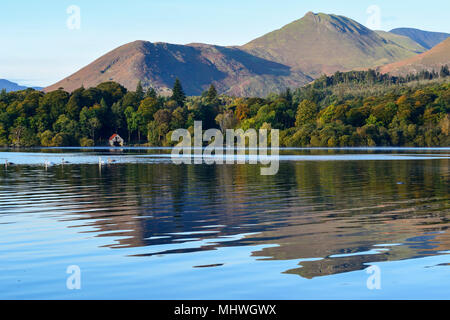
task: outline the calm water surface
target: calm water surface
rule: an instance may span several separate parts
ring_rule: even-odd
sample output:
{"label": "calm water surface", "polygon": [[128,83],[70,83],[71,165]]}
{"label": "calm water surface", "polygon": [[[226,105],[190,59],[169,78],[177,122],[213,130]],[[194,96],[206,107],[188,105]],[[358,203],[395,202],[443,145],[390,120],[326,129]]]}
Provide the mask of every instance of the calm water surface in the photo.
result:
{"label": "calm water surface", "polygon": [[[430,149],[291,149],[282,151],[279,174],[261,177],[259,165],[172,165],[166,149],[69,149],[38,149],[16,152],[8,149],[0,154],[0,298],[5,299],[383,299],[450,298],[450,223],[449,170],[450,148]],[[67,267],[75,264],[81,268],[81,290],[66,289]],[[367,268],[374,265],[380,268],[381,290],[369,290]],[[99,157],[116,161],[108,165],[98,166]],[[16,164],[5,167],[5,159]],[[53,163],[45,169],[44,161]]]}

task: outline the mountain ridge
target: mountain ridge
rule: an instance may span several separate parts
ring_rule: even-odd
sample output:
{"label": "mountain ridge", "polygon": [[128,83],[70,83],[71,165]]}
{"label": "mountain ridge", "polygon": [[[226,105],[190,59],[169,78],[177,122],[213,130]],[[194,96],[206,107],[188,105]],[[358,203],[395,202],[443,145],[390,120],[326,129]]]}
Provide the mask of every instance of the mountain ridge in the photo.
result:
{"label": "mountain ridge", "polygon": [[374,31],[380,36],[386,40],[386,41],[395,43],[396,45],[404,48],[415,53],[420,54],[425,52],[430,49],[428,49],[424,47],[410,38],[406,36],[400,35],[394,33],[378,30]]}
{"label": "mountain ridge", "polygon": [[393,42],[389,42],[370,29],[349,18],[339,15],[308,12],[304,17],[292,22],[277,30],[271,32],[247,43],[242,48],[248,52],[260,57],[275,61],[300,69],[310,76],[317,77],[324,73],[329,74],[339,71],[349,71],[355,69],[368,68],[404,59],[415,55],[416,53],[402,47]]}
{"label": "mountain ridge", "polygon": [[390,31],[390,32],[398,35],[406,36],[408,37],[428,50],[450,37],[450,33],[436,32],[426,31],[418,29],[412,28],[397,28]]}
{"label": "mountain ridge", "polygon": [[17,91],[23,90],[31,88],[37,90],[41,90],[44,88],[40,87],[31,87],[19,85],[18,83],[13,82],[6,79],[0,79],[0,90],[4,89],[8,92]]}
{"label": "mountain ridge", "polygon": [[70,76],[46,88],[45,92],[61,88],[68,91],[72,91],[82,86],[95,86],[104,81],[115,81],[134,91],[140,81],[145,88],[152,87],[161,94],[168,95],[176,78],[180,78],[187,95],[198,95],[212,84],[222,93],[238,96],[264,96],[272,92],[279,92],[289,87],[298,87],[308,83],[324,74],[331,74],[337,71],[361,70],[380,66],[414,57],[419,53],[423,53],[426,49],[408,37],[391,33],[375,32],[347,17],[330,14],[308,12],[304,17],[251,41],[243,46],[219,46],[210,44],[194,43],[180,45],[161,42],[135,41],[121,46],[109,52]]}
{"label": "mountain ridge", "polygon": [[428,51],[417,56],[404,60],[380,67],[378,69],[380,73],[388,73],[392,75],[398,75],[402,76],[413,73],[417,73],[423,71],[435,71],[439,72],[440,68],[445,65],[450,66],[450,38],[448,38],[442,42]]}
{"label": "mountain ridge", "polygon": [[[278,63],[253,56],[237,48],[202,44],[178,45],[161,42],[155,43],[140,40],[122,46],[109,52],[74,74],[45,89],[48,92],[62,87],[66,90],[73,91],[82,85],[89,86],[95,86],[104,81],[117,81],[129,89],[134,89],[140,81],[144,87],[152,87],[162,94],[169,94],[172,85],[176,78],[180,79],[187,93],[192,95],[199,94],[212,83],[216,85],[217,89],[221,92],[233,95],[243,95],[255,93],[262,95],[268,94],[270,90],[282,86],[300,86],[313,80],[299,71],[294,71],[289,67]],[[247,91],[244,84],[251,85],[253,90]]]}

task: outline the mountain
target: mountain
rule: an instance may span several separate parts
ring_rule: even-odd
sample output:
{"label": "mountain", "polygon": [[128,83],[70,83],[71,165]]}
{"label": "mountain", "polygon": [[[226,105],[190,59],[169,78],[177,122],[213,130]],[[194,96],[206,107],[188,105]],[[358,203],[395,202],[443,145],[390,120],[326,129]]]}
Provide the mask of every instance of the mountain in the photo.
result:
{"label": "mountain", "polygon": [[246,44],[241,48],[251,54],[287,65],[300,70],[313,77],[317,77],[324,73],[329,74],[338,71],[346,71],[373,67],[397,61],[414,56],[418,48],[410,49],[395,42],[387,40],[375,32],[353,20],[342,16],[309,12],[302,18],[287,25],[280,29],[267,34]]}
{"label": "mountain", "polygon": [[203,44],[178,45],[165,43],[154,43],[142,41],[135,41],[113,50],[71,76],[45,89],[45,91],[51,91],[61,87],[68,91],[72,91],[82,86],[90,87],[106,81],[115,81],[134,91],[140,80],[144,87],[152,87],[162,94],[169,93],[177,76],[182,83],[187,95],[199,95],[213,83],[219,92],[237,96],[252,95],[266,95],[281,88],[300,86],[313,80],[298,70],[294,71],[288,66],[251,55],[237,48],[225,47]]}
{"label": "mountain", "polygon": [[415,73],[426,70],[431,71],[435,70],[439,72],[440,68],[445,65],[450,65],[450,38],[447,38],[446,40],[434,47],[430,50],[424,53],[408,59],[380,67],[379,70],[382,73],[388,73],[392,75],[404,75],[412,73]]}
{"label": "mountain", "polygon": [[427,50],[409,38],[391,33],[375,32],[351,19],[341,16],[309,12],[302,18],[242,46],[227,47],[205,44],[178,45],[165,43],[152,43],[144,41],[136,41],[122,46],[106,54],[74,74],[45,89],[51,91],[61,87],[68,91],[72,91],[82,86],[91,87],[106,81],[116,81],[131,90],[135,89],[140,80],[144,88],[152,87],[162,94],[169,94],[176,77],[180,78],[187,95],[198,95],[213,83],[220,93],[239,96],[264,96],[271,92],[278,92],[288,87],[300,87],[325,73],[330,74],[338,71],[361,70],[403,60],[423,52]]}
{"label": "mountain", "polygon": [[406,36],[413,40],[428,50],[432,48],[446,39],[450,36],[450,34],[446,33],[434,32],[425,31],[417,29],[409,28],[398,28],[390,31],[392,33],[399,35]]}
{"label": "mountain", "polygon": [[426,52],[428,49],[424,47],[410,38],[406,36],[399,35],[394,33],[383,31],[375,31],[377,34],[388,42],[391,42],[400,47],[402,47],[407,50],[418,54]]}
{"label": "mountain", "polygon": [[[19,84],[9,81],[5,79],[0,79],[0,90],[4,89],[8,92],[24,90],[28,88],[30,87],[28,87],[19,85]],[[38,87],[33,87],[33,89],[37,90],[41,90],[44,88]]]}

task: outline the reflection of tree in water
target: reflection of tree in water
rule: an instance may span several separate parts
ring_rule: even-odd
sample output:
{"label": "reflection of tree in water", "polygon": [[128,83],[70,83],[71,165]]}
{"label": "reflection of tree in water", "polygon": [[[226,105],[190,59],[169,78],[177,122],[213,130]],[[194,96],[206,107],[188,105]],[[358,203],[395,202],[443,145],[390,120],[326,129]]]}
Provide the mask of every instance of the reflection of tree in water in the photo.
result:
{"label": "reflection of tree in water", "polygon": [[[215,239],[220,237],[248,233],[260,233],[237,240],[165,251],[171,253],[210,250],[222,246],[277,244],[252,254],[258,258],[281,260],[288,259],[325,258],[317,261],[302,262],[298,269],[285,271],[308,278],[363,269],[368,262],[403,259],[430,254],[450,248],[450,239],[446,233],[434,234],[431,238],[417,239],[417,235],[447,230],[450,207],[448,200],[448,160],[429,160],[425,161],[372,161],[282,162],[277,176],[260,176],[259,166],[243,165],[201,166],[177,166],[169,164],[118,164],[100,169],[95,165],[56,167],[44,174],[41,169],[35,169],[34,179],[44,187],[51,185],[64,186],[56,194],[67,204],[73,205],[73,209],[64,214],[66,219],[76,221],[79,226],[92,226],[97,237],[111,237],[111,248],[165,245],[197,239]],[[340,257],[329,257],[338,254],[351,254],[374,249],[374,244],[405,243],[381,254]],[[11,180],[13,185],[23,183],[31,169],[17,167],[2,175],[14,175],[22,179]],[[194,233],[208,230],[212,233]]]}
{"label": "reflection of tree in water", "polygon": [[[450,249],[450,238],[447,232],[442,234],[436,232],[446,231],[449,225],[447,217],[450,212],[450,205],[448,199],[448,171],[442,176],[442,165],[447,166],[448,160],[434,160],[421,165],[414,161],[366,162],[331,162],[320,165],[310,165],[306,162],[296,164],[299,192],[309,189],[302,198],[311,203],[311,207],[305,212],[293,208],[285,227],[276,230],[264,232],[263,236],[279,235],[281,240],[277,242],[280,247],[269,247],[253,255],[275,259],[326,258],[318,261],[301,262],[301,268],[287,271],[308,278],[324,275],[363,269],[367,267],[364,263],[389,260],[396,260],[432,254]],[[402,246],[388,247],[389,251],[380,254],[343,257],[328,257],[337,254],[352,254],[375,249],[374,244],[404,243]],[[414,236],[426,233],[435,233],[427,237],[418,239]],[[405,181],[400,186],[397,181]]]}

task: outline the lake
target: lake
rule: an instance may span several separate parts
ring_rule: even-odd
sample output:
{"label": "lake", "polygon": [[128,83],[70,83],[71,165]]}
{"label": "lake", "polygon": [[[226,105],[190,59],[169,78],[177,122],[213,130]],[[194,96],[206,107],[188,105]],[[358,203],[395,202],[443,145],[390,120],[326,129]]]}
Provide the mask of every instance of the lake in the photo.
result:
{"label": "lake", "polygon": [[[285,149],[280,152],[280,167],[277,176],[260,176],[260,165],[176,165],[171,163],[168,148],[87,148],[61,148],[55,149],[4,150],[0,156],[0,299],[446,299],[450,298],[450,170],[450,148],[425,148]],[[68,290],[69,266],[79,267],[80,290]],[[5,166],[5,160],[14,164]]]}

